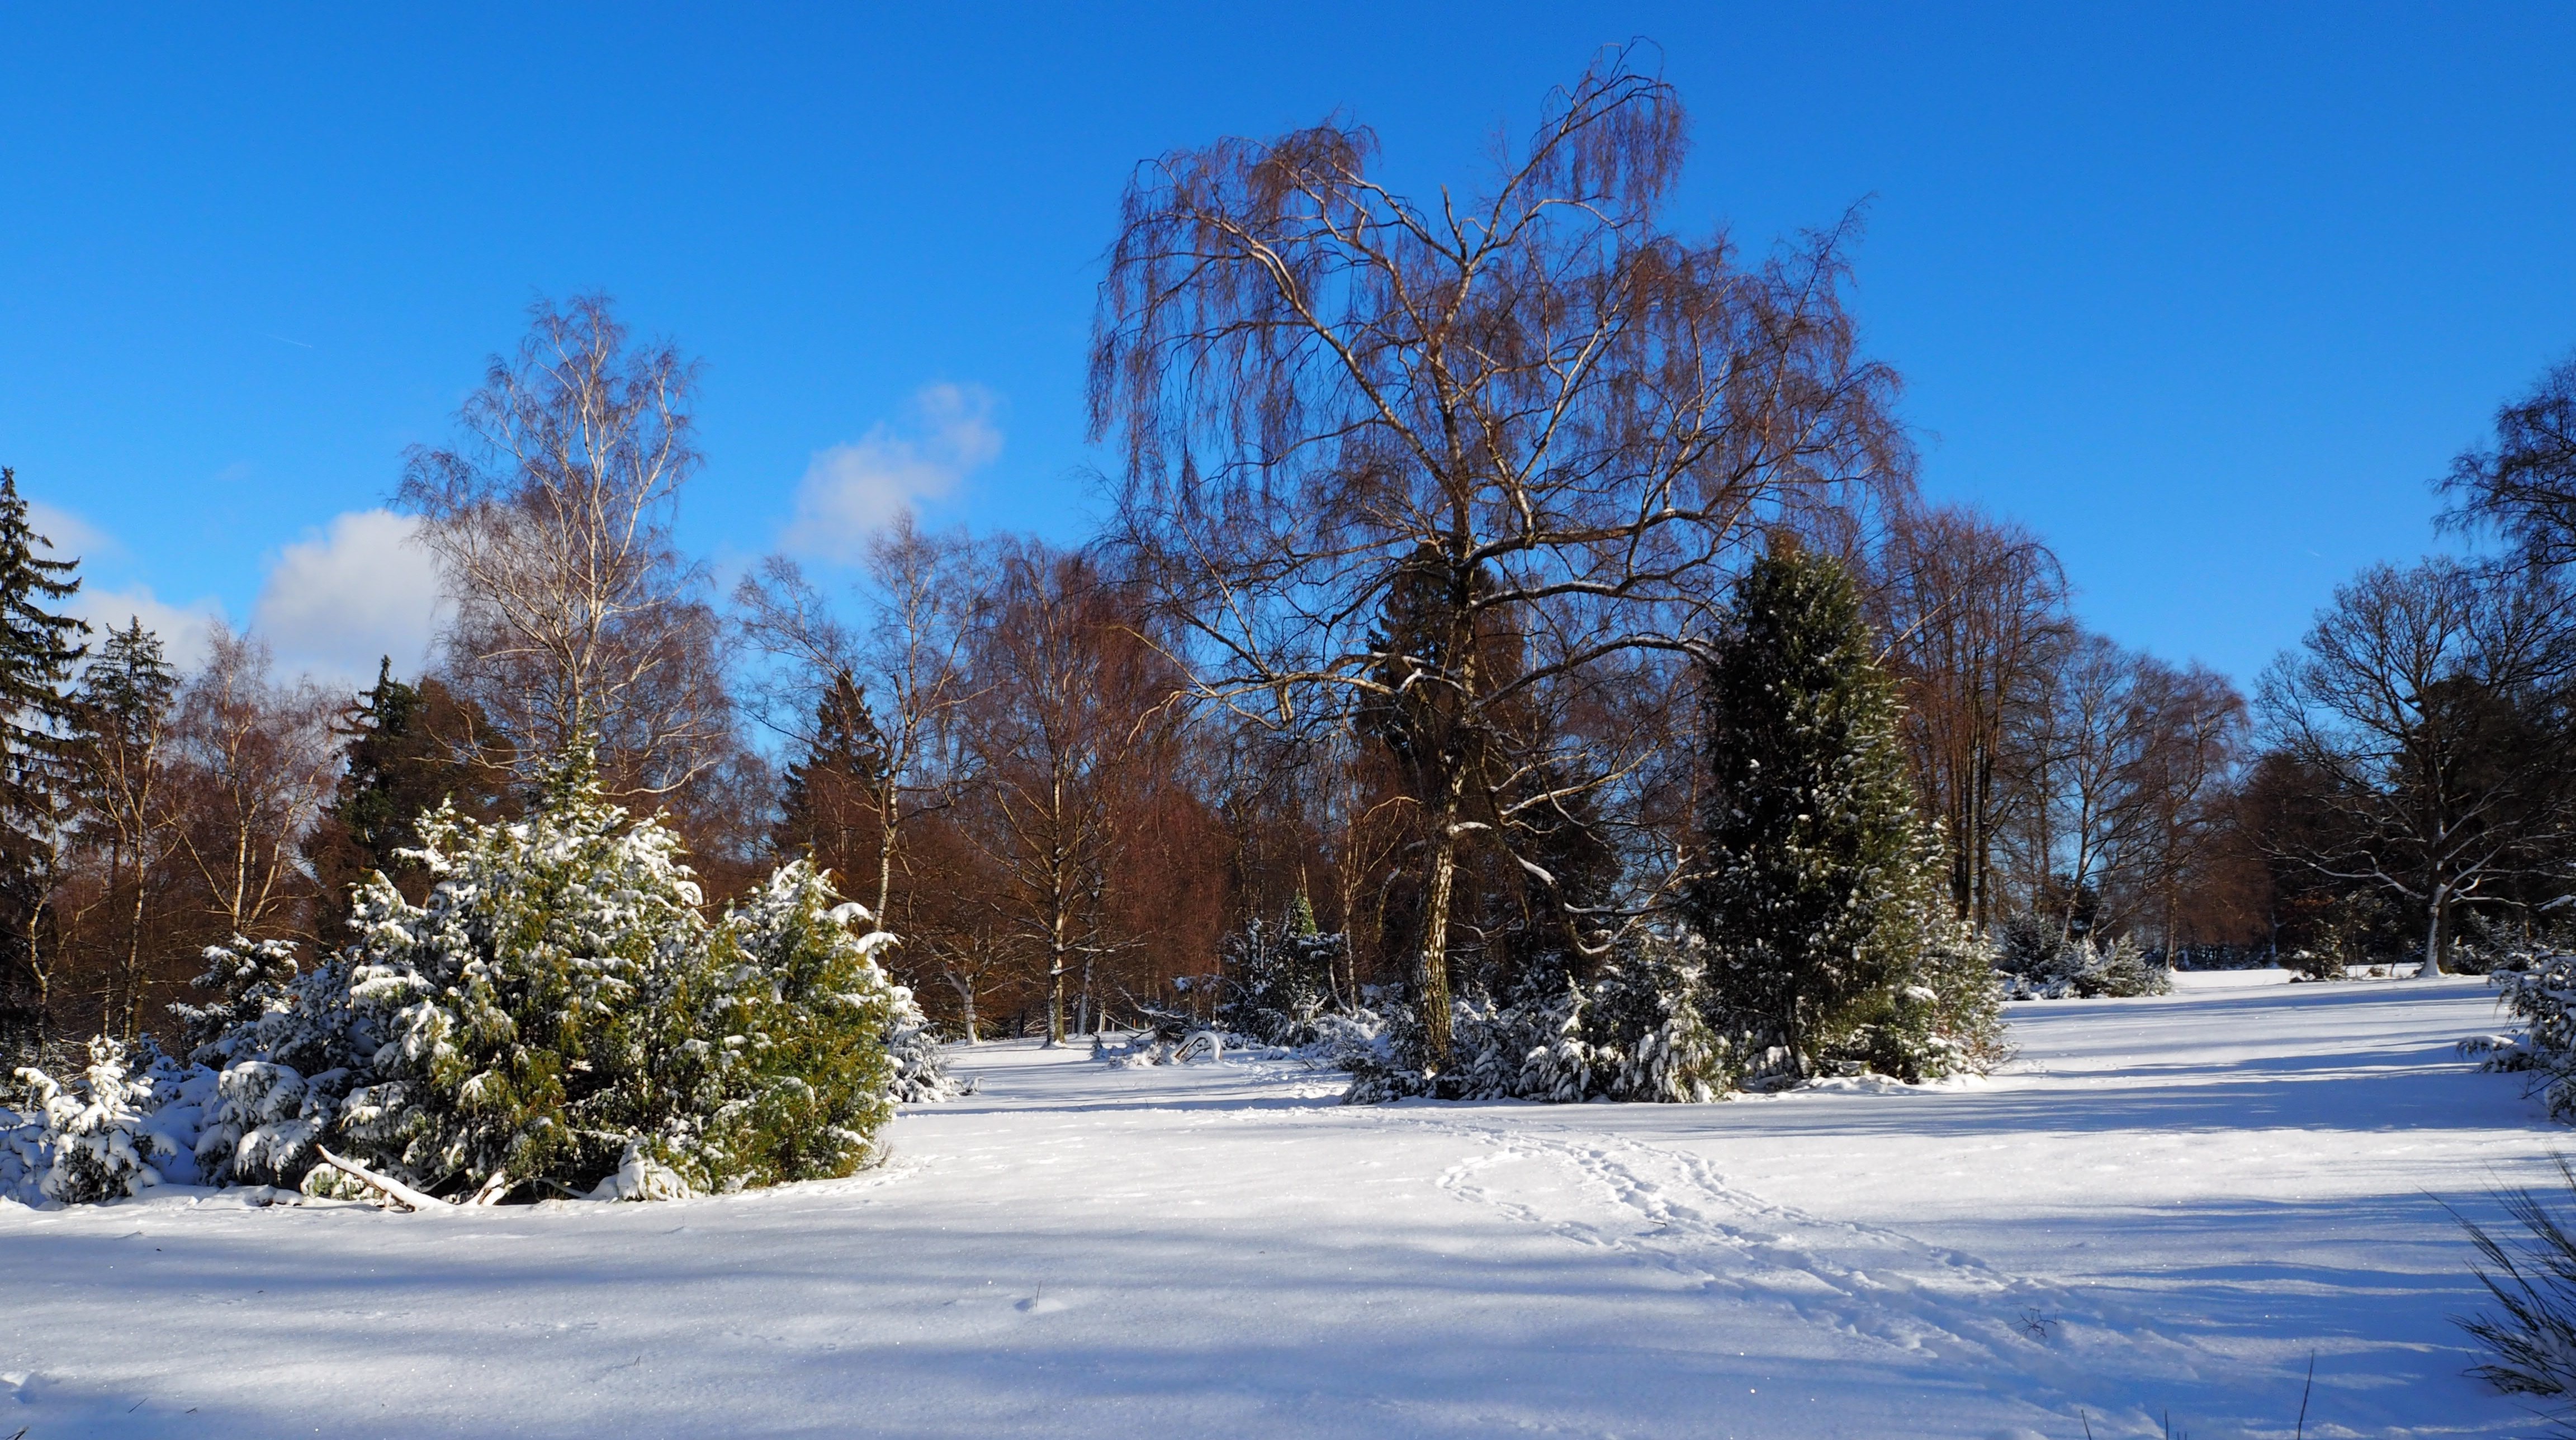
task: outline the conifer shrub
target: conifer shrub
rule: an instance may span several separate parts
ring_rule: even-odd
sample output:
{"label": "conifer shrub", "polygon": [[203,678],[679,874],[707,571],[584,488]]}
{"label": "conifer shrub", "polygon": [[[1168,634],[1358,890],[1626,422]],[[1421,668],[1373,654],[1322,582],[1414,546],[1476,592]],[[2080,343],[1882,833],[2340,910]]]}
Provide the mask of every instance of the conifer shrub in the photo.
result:
{"label": "conifer shrub", "polygon": [[2165,994],[2171,991],[2171,973],[2167,966],[2149,958],[2130,937],[2123,936],[2104,946],[2084,934],[2070,937],[2058,923],[2043,915],[2021,914],[1997,927],[1993,966],[2004,976],[2007,995],[2013,999],[2124,998]]}
{"label": "conifer shrub", "polygon": [[[324,1146],[397,1182],[444,1198],[652,1198],[845,1175],[866,1163],[896,1103],[955,1094],[920,1009],[876,959],[894,941],[808,861],[793,861],[711,921],[675,833],[657,817],[635,818],[603,798],[585,756],[563,764],[530,815],[510,823],[469,820],[446,808],[422,818],[415,857],[433,882],[416,905],[379,872],[360,887],[352,908],[353,943],[307,972],[286,945],[240,941],[208,950],[202,1000],[176,1008],[197,1042],[187,1071],[165,1061],[144,1079],[124,1080],[120,1050],[69,1088],[31,1071],[40,1122],[15,1124],[0,1147],[0,1192],[69,1201],[108,1198],[154,1182],[153,1163],[214,1183],[294,1186],[322,1195],[364,1194],[364,1184],[321,1162]],[[154,1127],[156,1110],[187,1121]],[[194,1158],[169,1142],[184,1132]]]}
{"label": "conifer shrub", "polygon": [[[2482,1260],[2473,1270],[2495,1303],[2495,1311],[2453,1318],[2487,1353],[2486,1360],[2469,1371],[2505,1393],[2528,1396],[2555,1407],[2549,1414],[2557,1433],[2576,1434],[2576,1236],[2561,1211],[2529,1189],[2503,1189],[2494,1196],[2523,1233],[2506,1238],[2454,1212]],[[2569,1200],[2576,1200],[2576,1170],[2563,1155],[2557,1163]]]}
{"label": "conifer shrub", "polygon": [[1309,902],[1301,895],[1280,923],[1271,924],[1256,916],[1224,944],[1221,995],[1214,1018],[1224,1030],[1271,1046],[1303,1047],[1318,1040],[1318,1022],[1330,999],[1331,967],[1342,955],[1343,937],[1320,932]]}
{"label": "conifer shrub", "polygon": [[88,1042],[89,1063],[83,1074],[66,1084],[33,1067],[18,1070],[32,1121],[14,1129],[7,1143],[11,1160],[0,1162],[23,1185],[45,1198],[65,1204],[89,1203],[133,1195],[164,1181],[158,1165],[177,1157],[176,1147],[148,1122],[156,1086],[150,1075],[133,1073],[125,1045],[102,1035]]}
{"label": "conifer shrub", "polygon": [[2482,1069],[2503,1072],[2529,1072],[2534,1092],[2554,1119],[2576,1123],[2576,955],[2528,956],[2520,968],[2495,970],[2489,980],[2499,991],[2499,1005],[2527,1024],[2523,1037],[2479,1037],[2463,1043],[2464,1052],[2483,1059]]}

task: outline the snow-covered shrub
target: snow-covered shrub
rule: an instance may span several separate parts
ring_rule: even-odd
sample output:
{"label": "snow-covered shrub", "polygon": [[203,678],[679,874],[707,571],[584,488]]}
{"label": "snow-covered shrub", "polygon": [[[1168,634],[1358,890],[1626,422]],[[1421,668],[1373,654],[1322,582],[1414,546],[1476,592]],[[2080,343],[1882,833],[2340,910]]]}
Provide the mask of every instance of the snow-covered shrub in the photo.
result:
{"label": "snow-covered shrub", "polygon": [[675,1023],[712,989],[706,927],[678,835],[656,819],[634,820],[602,799],[587,765],[577,758],[552,780],[547,802],[520,823],[486,825],[459,818],[449,806],[421,820],[419,857],[435,881],[423,905],[412,905],[381,873],[359,886],[353,906],[350,999],[380,1026],[385,1042],[371,1058],[372,1081],[347,1093],[339,1129],[362,1159],[423,1190],[457,1186],[488,1195],[534,1181],[585,1191],[616,1168],[629,1138],[654,1131],[707,1063],[706,1042]]}
{"label": "snow-covered shrub", "polygon": [[207,1005],[177,1008],[193,1030],[208,1030],[189,1058],[208,1073],[208,1094],[193,1151],[197,1168],[207,1183],[297,1186],[316,1164],[315,1146],[332,1134],[348,1092],[373,1080],[372,1062],[383,1041],[379,1018],[353,1004],[350,993],[351,959],[336,956],[307,972],[298,970],[290,947],[272,941],[247,954],[248,942],[237,939],[233,945],[208,947],[206,974],[194,983],[214,997]]}
{"label": "snow-covered shrub", "polygon": [[2318,982],[2340,981],[2348,978],[2346,964],[2340,952],[2300,949],[2280,958],[2282,966],[2291,972],[2293,981]]}
{"label": "snow-covered shrub", "polygon": [[1930,925],[1903,984],[1887,992],[1836,1058],[1875,1073],[1915,1082],[1988,1072],[2008,1057],[1992,946],[1965,924]]}
{"label": "snow-covered shrub", "polygon": [[703,1190],[849,1175],[867,1161],[874,1133],[892,1114],[895,1071],[885,1043],[896,1022],[897,993],[874,956],[895,940],[887,931],[858,932],[869,917],[863,906],[842,901],[811,862],[800,859],[783,867],[725,915],[713,938],[717,972],[684,982],[712,982],[713,1011],[678,1043],[689,1077],[703,1089],[641,1136],[644,1155]]}
{"label": "snow-covered shrub", "polygon": [[[809,862],[791,862],[717,923],[707,922],[677,834],[655,816],[636,820],[604,800],[579,756],[552,780],[547,802],[522,822],[483,826],[443,810],[422,820],[420,858],[435,881],[425,903],[414,906],[381,877],[360,888],[348,993],[384,1035],[365,1082],[345,1093],[338,1132],[361,1159],[421,1188],[498,1195],[528,1184],[550,1194],[584,1194],[625,1173],[620,1193],[667,1192],[667,1171],[700,1190],[845,1174],[863,1162],[896,1088],[886,1040],[904,1025],[903,1006],[873,957],[893,937],[854,931],[866,912],[841,902]],[[937,1093],[945,1081],[915,1035],[910,1082],[917,1094]]]}
{"label": "snow-covered shrub", "polygon": [[26,1091],[29,1122],[13,1128],[10,1146],[22,1200],[46,1199],[65,1204],[90,1203],[133,1195],[164,1181],[158,1166],[178,1157],[177,1147],[147,1122],[157,1086],[153,1075],[132,1073],[125,1045],[104,1035],[88,1042],[89,1063],[82,1076],[66,1084],[33,1066],[16,1072]]}
{"label": "snow-covered shrub", "polygon": [[1571,987],[1563,1004],[1553,1007],[1554,1033],[1525,1055],[1520,1093],[1531,1098],[1570,1102],[1593,1099],[1696,1102],[1711,1101],[1734,1087],[1733,1050],[1705,1020],[1702,946],[1659,936],[1627,948],[1590,987]]}
{"label": "snow-covered shrub", "polygon": [[892,1067],[888,1097],[897,1104],[931,1103],[957,1098],[966,1088],[947,1070],[943,1045],[909,986],[893,985],[884,1046]]}
{"label": "snow-covered shrub", "polygon": [[1341,954],[1342,936],[1319,933],[1309,903],[1301,896],[1282,923],[1271,925],[1256,917],[1224,944],[1223,987],[1215,1018],[1221,1028],[1275,1046],[1303,1046],[1317,1039],[1316,1023],[1329,1001],[1331,967]]}
{"label": "snow-covered shrub", "polygon": [[[2485,1262],[2474,1270],[2503,1313],[2459,1318],[2456,1323],[2486,1347],[2491,1358],[2470,1371],[2506,1393],[2528,1395],[2565,1405],[2576,1400],[2576,1234],[2569,1221],[2527,1188],[2501,1191],[2495,1197],[2525,1232],[2510,1246],[2467,1217],[2459,1219]],[[2576,1199],[2576,1170],[2561,1156],[2558,1167],[2571,1199]],[[2563,1409],[2554,1417],[2561,1432],[2576,1432],[2576,1414]]]}
{"label": "snow-covered shrub", "polygon": [[1473,995],[1452,1001],[1451,1069],[1431,1077],[1421,1073],[1418,1026],[1411,1006],[1395,1006],[1392,1020],[1373,1034],[1352,1036],[1340,1063],[1355,1074],[1347,1103],[1379,1103],[1421,1094],[1453,1099],[1521,1098],[1566,1103],[1597,1099],[1648,1101],[1709,1101],[1733,1088],[1730,1048],[1703,1018],[1699,946],[1654,936],[1624,949],[1594,982],[1507,1006]]}
{"label": "snow-covered shrub", "polygon": [[2170,970],[2149,957],[2125,935],[2103,948],[2089,936],[2068,936],[2060,926],[2040,915],[2016,915],[1996,928],[1992,968],[2002,976],[2008,999],[2119,998],[2165,994],[2171,990]]}
{"label": "snow-covered shrub", "polygon": [[2497,1071],[2529,1071],[2535,1073],[2535,1089],[2554,1119],[2576,1123],[2576,955],[2561,954],[2535,958],[2523,968],[2494,971],[2489,980],[2500,992],[2499,1005],[2527,1023],[2527,1032],[2518,1045],[2503,1036],[2463,1042],[2463,1051],[2484,1057],[2484,1068]]}
{"label": "snow-covered shrub", "polygon": [[920,1007],[878,967],[876,952],[894,943],[805,860],[788,864],[714,923],[705,919],[676,835],[657,818],[634,820],[602,798],[584,756],[555,775],[545,803],[522,823],[479,825],[444,809],[421,820],[419,858],[435,882],[417,906],[380,875],[360,887],[350,926],[360,937],[341,954],[303,972],[286,944],[240,940],[207,950],[202,1002],[174,1007],[196,1042],[188,1067],[151,1052],[131,1074],[121,1047],[97,1041],[87,1080],[68,1087],[30,1070],[31,1114],[0,1111],[0,1192],[94,1200],[167,1179],[283,1185],[334,1197],[366,1193],[365,1184],[317,1161],[325,1144],[395,1181],[438,1194],[495,1198],[517,1191],[636,1199],[847,1174],[870,1158],[873,1135],[897,1102],[957,1094]]}
{"label": "snow-covered shrub", "polygon": [[885,1112],[891,991],[871,953],[891,937],[860,940],[822,879],[803,861],[784,868],[740,910],[710,926],[676,833],[657,817],[633,818],[601,797],[586,756],[574,756],[550,782],[547,802],[519,823],[480,825],[443,810],[422,820],[420,857],[435,882],[424,904],[412,905],[381,875],[361,887],[354,910],[350,994],[384,1029],[372,1082],[347,1093],[340,1130],[362,1157],[412,1184],[498,1195],[531,1183],[552,1194],[586,1194],[625,1166],[630,1147],[701,1189],[765,1183],[854,1169]]}

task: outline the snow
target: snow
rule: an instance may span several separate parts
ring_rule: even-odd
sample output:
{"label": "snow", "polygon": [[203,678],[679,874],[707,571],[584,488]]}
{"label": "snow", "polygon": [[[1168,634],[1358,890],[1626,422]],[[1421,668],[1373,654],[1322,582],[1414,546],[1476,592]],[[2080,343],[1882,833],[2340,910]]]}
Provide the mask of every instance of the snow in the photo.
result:
{"label": "snow", "polygon": [[642,1206],[570,1203],[402,1216],[360,1206],[253,1207],[254,1195],[167,1186],[125,1203],[44,1212],[0,1205],[0,1435],[71,1436],[795,1435],[1018,1436],[1135,1432],[1226,1436],[2048,1436],[2156,1434],[2290,1436],[2313,1352],[2307,1436],[2505,1435],[2530,1428],[2525,1412],[2460,1373],[2473,1359],[2447,1315],[2477,1306],[2467,1247],[2439,1200],[2490,1217],[2489,1186],[2540,1182],[2566,1139],[2510,1077],[2476,1073],[2452,1044],[2499,1023],[2479,980],[2272,985],[2241,980],[2152,999],[2038,1002],[2009,1008],[2019,1057],[1994,1079],[1918,1088],[1858,1084],[1713,1105],[1334,1104],[1341,1078],[1278,1062],[1114,1069],[1075,1051],[989,1045],[960,1058],[978,1093],[900,1116],[890,1165],[849,1180]]}

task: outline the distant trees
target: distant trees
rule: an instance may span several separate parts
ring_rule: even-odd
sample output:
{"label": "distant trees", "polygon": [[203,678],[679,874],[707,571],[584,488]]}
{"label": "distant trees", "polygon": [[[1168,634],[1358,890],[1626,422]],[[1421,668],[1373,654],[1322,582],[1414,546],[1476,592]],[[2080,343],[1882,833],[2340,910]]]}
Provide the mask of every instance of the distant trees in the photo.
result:
{"label": "distant trees", "polygon": [[1999,920],[2012,903],[1998,874],[1999,847],[2023,799],[2022,782],[2031,774],[2026,742],[2051,690],[2051,677],[2073,636],[2064,577],[2055,556],[2026,531],[1965,508],[1900,509],[1877,559],[1871,606],[1890,668],[1902,681],[1906,709],[1901,727],[1926,812],[1945,828],[1952,912],[1981,926]]}
{"label": "distant trees", "polygon": [[2550,578],[2530,571],[2487,571],[2438,559],[2405,569],[2377,565],[2341,588],[2297,651],[2284,655],[2264,676],[2260,703],[2267,736],[2305,789],[2307,823],[2282,832],[2281,855],[2334,882],[2384,892],[2422,917],[2421,974],[2440,975],[2460,909],[2544,876],[2564,882],[2566,846],[2576,821],[2576,787],[2568,782],[2567,685],[2575,661],[2566,596]]}
{"label": "distant trees", "polygon": [[[1094,330],[1092,427],[1116,438],[1122,467],[1116,543],[1169,619],[1200,699],[1287,728],[1351,719],[1364,706],[1409,716],[1399,777],[1421,847],[1408,864],[1421,896],[1413,969],[1429,1066],[1447,1056],[1453,923],[1461,867],[1487,854],[1535,881],[1533,840],[1589,804],[1608,844],[1639,860],[1655,849],[1612,832],[1654,752],[1614,729],[1579,737],[1552,720],[1610,709],[1599,692],[1681,666],[1704,642],[1748,526],[1871,487],[1902,488],[1906,455],[1886,405],[1893,377],[1860,357],[1839,297],[1842,231],[1751,264],[1722,236],[1691,242],[1663,231],[1658,213],[1680,178],[1685,118],[1672,90],[1613,55],[1557,97],[1529,145],[1503,161],[1482,195],[1421,206],[1376,178],[1374,134],[1336,122],[1264,142],[1228,140],[1152,162],[1130,184]],[[1610,909],[1558,902],[1596,954],[1624,924]]]}

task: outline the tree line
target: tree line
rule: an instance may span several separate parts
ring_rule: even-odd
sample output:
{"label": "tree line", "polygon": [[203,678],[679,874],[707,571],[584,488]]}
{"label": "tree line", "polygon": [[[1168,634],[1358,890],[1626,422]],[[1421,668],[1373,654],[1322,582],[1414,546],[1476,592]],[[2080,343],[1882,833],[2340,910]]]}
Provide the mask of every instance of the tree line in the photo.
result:
{"label": "tree line", "polygon": [[2130,941],[2164,958],[2453,956],[2467,928],[2545,924],[2567,892],[2570,645],[2556,573],[2576,551],[2569,370],[2559,371],[2449,478],[2463,524],[2495,524],[2518,545],[2512,564],[2431,563],[2357,578],[2248,700],[2225,675],[2141,653],[2082,627],[2047,544],[2005,518],[1921,499],[1894,372],[1863,354],[1845,296],[1855,221],[1759,252],[1665,224],[1687,143],[1679,99],[1614,53],[1566,90],[1480,188],[1417,204],[1380,179],[1375,135],[1351,122],[1163,155],[1129,183],[1092,326],[1090,430],[1109,457],[1107,525],[1085,544],[890,525],[843,582],[773,556],[726,584],[676,540],[676,510],[704,462],[693,424],[699,363],[630,331],[604,296],[538,303],[517,350],[491,360],[448,445],[409,452],[395,494],[439,566],[450,606],[430,664],[352,695],[281,677],[259,638],[221,630],[187,674],[139,621],[91,634],[63,613],[79,576],[34,530],[13,476],[0,481],[0,695],[8,756],[0,803],[0,1028],[22,1054],[92,1031],[134,1039],[161,1026],[214,943],[346,944],[353,884],[378,870],[417,900],[420,816],[443,805],[480,822],[522,814],[567,746],[594,744],[602,793],[679,831],[711,907],[806,853],[901,940],[881,956],[954,1036],[1071,1035],[1209,1005],[1231,944],[1253,921],[1323,934],[1325,997],[1408,996],[1439,1056],[1458,998],[1560,991],[1709,905],[1711,860],[1740,816],[1724,810],[1747,577],[1763,555],[1810,557],[1847,582],[1945,918],[2046,943]]}

